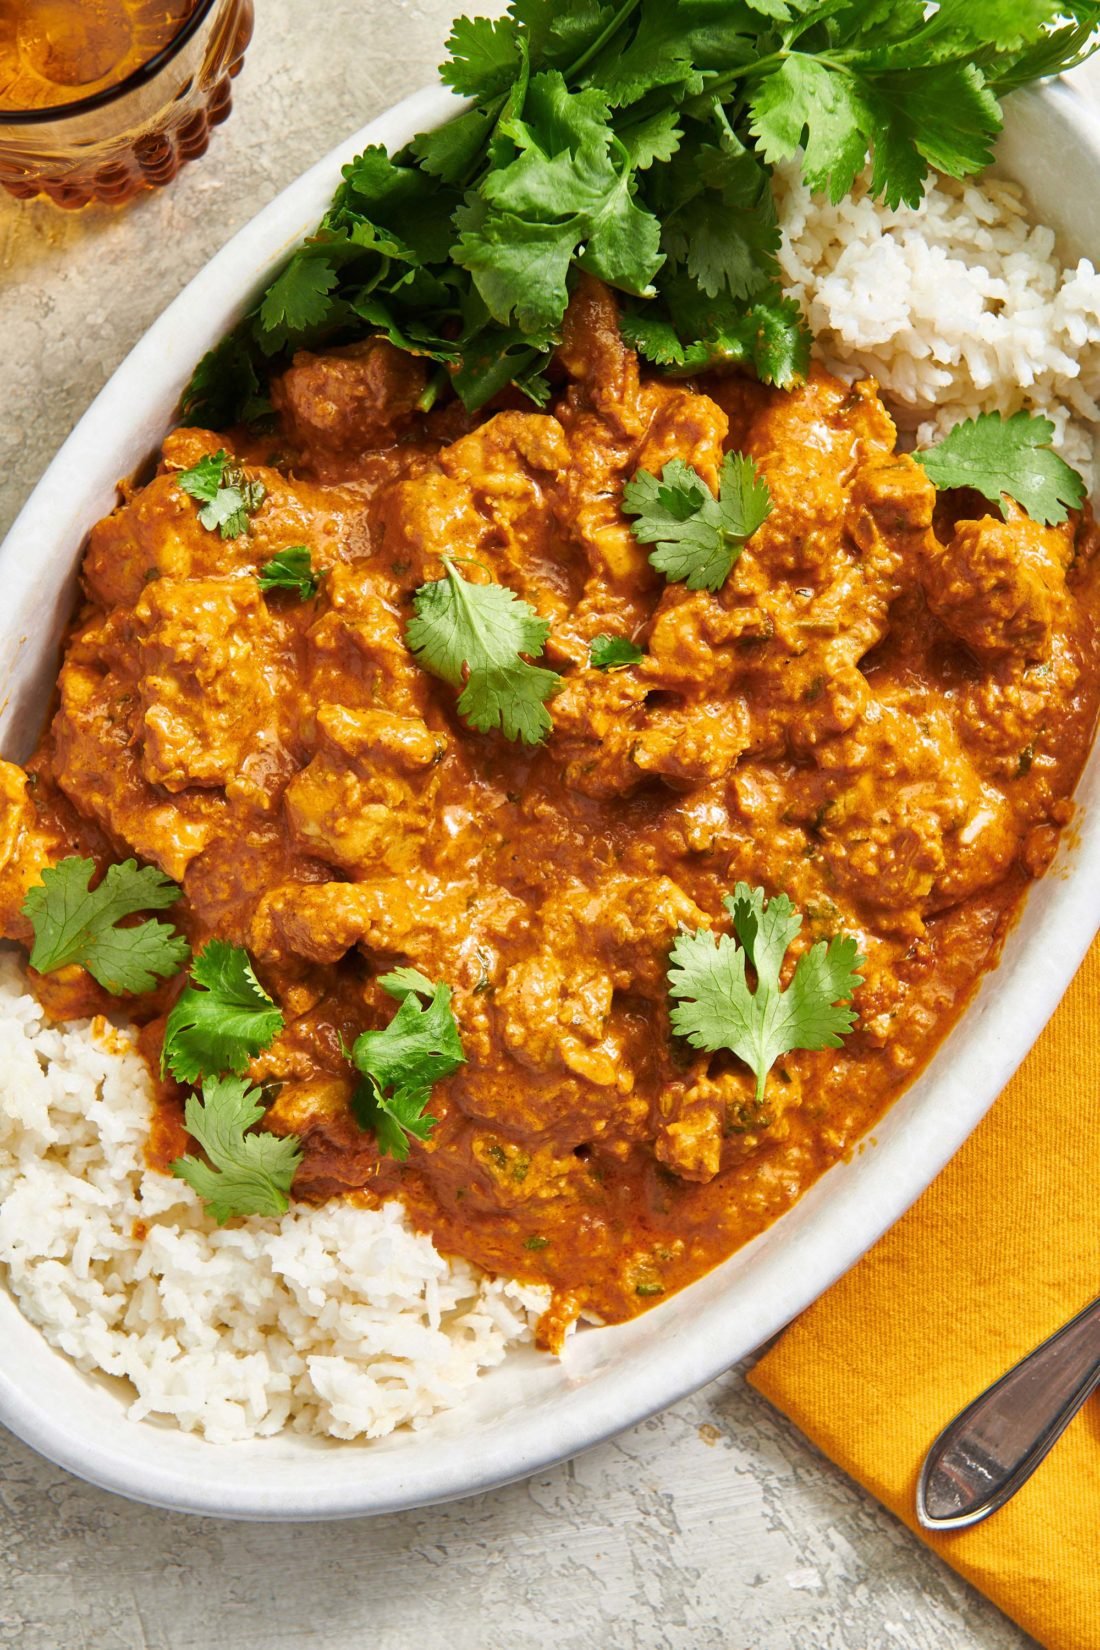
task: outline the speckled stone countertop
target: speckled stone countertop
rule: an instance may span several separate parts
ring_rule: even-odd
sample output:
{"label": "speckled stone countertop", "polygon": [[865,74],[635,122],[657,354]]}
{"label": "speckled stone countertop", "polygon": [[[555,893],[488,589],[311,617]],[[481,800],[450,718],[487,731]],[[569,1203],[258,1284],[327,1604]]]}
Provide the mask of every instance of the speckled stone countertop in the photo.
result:
{"label": "speckled stone countertop", "polygon": [[[663,1415],[547,1474],[474,1500],[367,1522],[293,1526],[233,1525],[147,1510],[84,1486],[0,1431],[0,1646],[23,1650],[327,1650],[629,1650],[1027,1650],[1028,1640],[818,1454],[733,1372]],[[257,32],[238,88],[235,112],[204,160],[187,168],[168,191],[141,199],[124,212],[69,216],[0,196],[0,534],[81,411],[164,304],[245,220],[340,137],[432,77],[456,0],[257,0]]]}

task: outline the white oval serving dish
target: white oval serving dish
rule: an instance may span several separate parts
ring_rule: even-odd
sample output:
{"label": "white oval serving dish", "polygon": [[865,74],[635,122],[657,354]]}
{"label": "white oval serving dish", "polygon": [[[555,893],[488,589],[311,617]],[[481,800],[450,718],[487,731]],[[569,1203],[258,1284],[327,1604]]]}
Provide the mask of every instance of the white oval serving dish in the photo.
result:
{"label": "white oval serving dish", "polygon": [[[606,1438],[692,1391],[770,1337],[844,1272],[919,1195],[978,1122],[1041,1031],[1100,925],[1100,753],[1094,751],[1078,792],[1081,811],[1052,871],[1036,886],[994,972],[923,1075],[891,1109],[864,1148],[828,1172],[802,1200],[759,1238],[705,1278],[628,1325],[578,1333],[560,1362],[525,1350],[486,1376],[461,1410],[368,1446],[296,1436],[219,1447],[165,1425],[129,1421],[118,1384],[85,1376],[50,1346],[0,1290],[0,1420],[41,1453],[97,1485],[149,1503],[202,1514],[264,1520],[322,1519],[388,1511],[469,1495],[528,1474]],[[243,228],[173,302],[119,368],[50,465],[0,550],[0,749],[16,758],[25,754],[40,727],[56,668],[59,633],[70,609],[73,573],[86,531],[116,503],[115,484],[155,452],[195,362],[232,325],[274,264],[322,215],[345,162],[369,142],[397,147],[454,111],[451,94],[434,87],[407,99],[334,150]],[[1062,233],[1069,252],[1100,260],[1100,124],[1073,91],[1060,85],[1012,97],[999,157],[1001,169],[1027,187],[1039,216]]]}

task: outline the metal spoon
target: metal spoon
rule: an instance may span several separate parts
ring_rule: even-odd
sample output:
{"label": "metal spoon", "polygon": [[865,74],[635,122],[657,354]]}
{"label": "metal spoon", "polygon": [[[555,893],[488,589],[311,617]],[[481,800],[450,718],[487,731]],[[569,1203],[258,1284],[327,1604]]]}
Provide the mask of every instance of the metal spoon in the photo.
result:
{"label": "metal spoon", "polygon": [[922,1465],[915,1506],[919,1523],[928,1530],[955,1530],[980,1522],[1006,1503],[1035,1470],[1093,1390],[1100,1386],[1100,1302],[1098,1298],[970,1403],[937,1437]]}

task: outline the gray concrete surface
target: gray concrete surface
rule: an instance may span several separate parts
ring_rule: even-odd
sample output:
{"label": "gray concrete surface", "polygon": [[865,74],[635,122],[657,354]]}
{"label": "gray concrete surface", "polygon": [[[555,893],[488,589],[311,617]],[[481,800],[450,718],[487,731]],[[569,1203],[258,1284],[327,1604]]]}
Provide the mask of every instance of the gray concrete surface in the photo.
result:
{"label": "gray concrete surface", "polygon": [[[471,1501],[365,1523],[278,1527],[193,1520],[133,1506],[79,1483],[0,1432],[0,1646],[18,1650],[358,1650],[633,1650],[1024,1650],[1031,1643],[787,1426],[734,1372],[658,1418],[548,1474]],[[0,532],[6,527],[76,417],[162,306],[242,222],[338,138],[432,76],[452,12],[452,0],[257,0],[258,25],[232,119],[203,161],[187,169],[168,192],[142,199],[124,212],[69,216],[0,198]]]}

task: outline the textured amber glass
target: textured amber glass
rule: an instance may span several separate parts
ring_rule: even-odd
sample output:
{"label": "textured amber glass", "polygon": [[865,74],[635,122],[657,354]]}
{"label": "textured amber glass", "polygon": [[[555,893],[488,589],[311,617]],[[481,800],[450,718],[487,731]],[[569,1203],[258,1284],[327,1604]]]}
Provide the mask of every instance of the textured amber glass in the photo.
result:
{"label": "textured amber glass", "polygon": [[[61,208],[79,208],[93,201],[119,204],[143,189],[168,183],[185,162],[205,152],[212,127],[225,119],[231,108],[231,79],[239,72],[253,26],[253,0],[165,1],[156,25],[143,15],[154,10],[138,0],[99,0],[100,12],[116,13],[117,31],[88,8],[71,23],[72,0],[61,0],[52,8],[54,23],[37,36],[23,35],[18,73],[4,60],[14,38],[3,35],[10,8],[0,0],[0,185],[21,199],[43,194]],[[31,107],[47,94],[49,80],[58,85],[54,104]],[[153,53],[141,61],[142,41]],[[28,107],[8,106],[23,97]]]}

